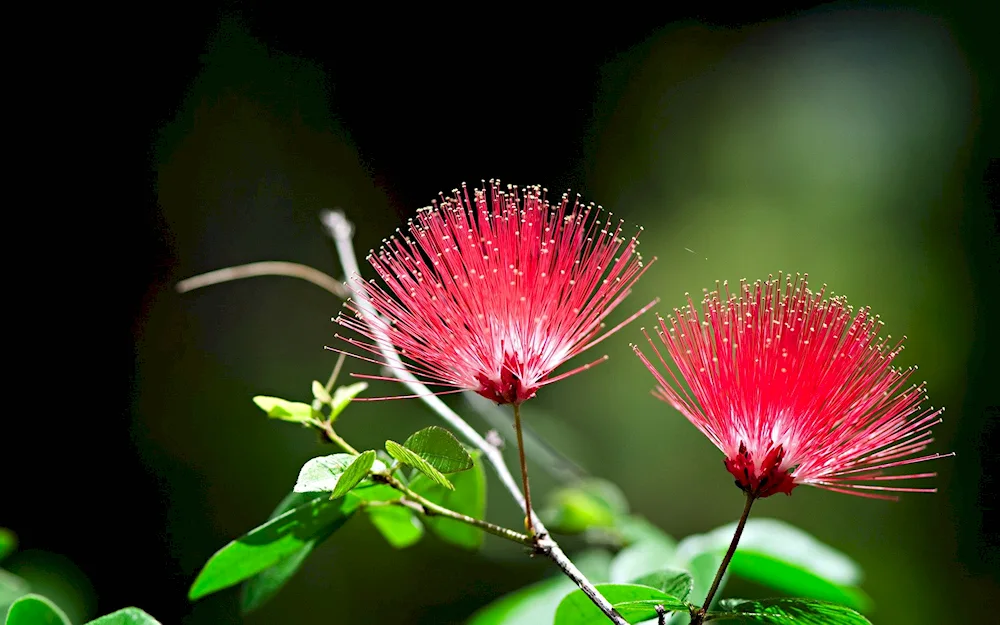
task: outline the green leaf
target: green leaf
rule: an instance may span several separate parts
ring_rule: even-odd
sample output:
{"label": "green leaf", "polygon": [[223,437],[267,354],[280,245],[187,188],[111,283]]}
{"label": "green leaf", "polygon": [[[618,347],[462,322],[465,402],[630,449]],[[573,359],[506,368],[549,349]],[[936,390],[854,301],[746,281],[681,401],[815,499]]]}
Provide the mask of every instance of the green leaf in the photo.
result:
{"label": "green leaf", "polygon": [[387,506],[370,506],[366,510],[371,521],[390,545],[397,549],[401,549],[411,546],[420,540],[424,533],[424,528],[420,521],[410,509],[399,505],[391,505]]}
{"label": "green leaf", "polygon": [[[6,608],[19,598],[29,593],[29,586],[27,582],[19,577],[0,568],[0,615],[4,614]],[[4,559],[17,549],[17,537],[10,529],[0,527],[0,560]]]}
{"label": "green leaf", "polygon": [[581,481],[571,486],[557,490],[550,496],[548,505],[541,513],[552,530],[568,534],[580,533],[592,527],[607,528],[615,526],[617,519],[628,512],[627,501],[619,488],[611,482],[595,478]]}
{"label": "green leaf", "polygon": [[727,599],[720,601],[720,613],[710,613],[706,621],[754,624],[765,625],[872,625],[869,620],[857,612],[844,606],[821,601],[798,599],[779,598],[754,601],[735,599]]}
{"label": "green leaf", "polygon": [[575,486],[578,489],[585,492],[600,503],[617,517],[628,514],[629,510],[629,505],[626,496],[618,486],[612,482],[599,478],[587,478],[579,481]]}
{"label": "green leaf", "polygon": [[848,605],[856,609],[869,609],[872,600],[859,588],[853,586],[841,585],[817,575],[809,569],[786,562],[772,556],[751,551],[746,551],[742,553],[738,551],[731,566],[733,574],[743,578],[753,580],[792,595],[799,595]]}
{"label": "green leaf", "polygon": [[144,611],[135,607],[127,607],[89,622],[87,625],[161,625],[160,622]]}
{"label": "green leaf", "polygon": [[333,422],[351,402],[353,399],[367,388],[368,384],[363,382],[337,388],[334,393],[330,403],[331,409],[329,416],[329,421]]}
{"label": "green leaf", "polygon": [[[241,611],[246,614],[256,609],[276,594],[297,570],[305,559],[324,536],[320,536],[316,539],[309,541],[298,550],[285,557],[275,564],[250,578],[243,584],[241,592]],[[272,520],[294,508],[316,499],[316,495],[312,493],[299,493],[291,492],[282,500],[271,514],[268,520]]]}
{"label": "green leaf", "polygon": [[[663,605],[667,611],[687,611],[687,604],[678,598],[651,587],[634,584],[598,584],[596,588],[628,622],[634,623],[657,618],[656,605]],[[563,598],[556,611],[554,625],[598,625],[608,621],[606,617],[581,590],[577,590]]]}
{"label": "green leaf", "polygon": [[416,469],[437,483],[453,491],[455,486],[444,475],[415,452],[391,440],[386,440],[385,447],[388,453],[395,459]]}
{"label": "green leaf", "polygon": [[367,475],[370,470],[383,471],[386,467],[379,461],[375,460],[374,451],[368,451],[358,456],[342,453],[313,458],[306,462],[301,469],[293,490],[298,493],[319,492],[333,492],[331,498],[335,499],[358,485]]}
{"label": "green leaf", "polygon": [[591,528],[605,528],[614,526],[614,516],[598,503],[585,493],[572,489],[561,489],[552,493],[549,505],[542,511],[542,515],[550,529],[555,532],[565,534],[579,534]]}
{"label": "green leaf", "polygon": [[414,433],[404,442],[404,446],[417,454],[442,473],[454,473],[468,470],[473,467],[473,461],[470,455],[454,435],[446,429],[436,426],[430,426]]}
{"label": "green leaf", "polygon": [[382,484],[371,484],[369,485],[363,485],[354,489],[345,496],[347,500],[356,502],[359,506],[362,502],[379,501],[392,501],[402,498],[402,493],[394,488],[390,486]]}
{"label": "green leaf", "polygon": [[[859,609],[865,609],[870,601],[860,589],[852,586],[861,580],[860,567],[844,554],[820,542],[805,532],[786,523],[771,519],[756,519],[748,521],[735,555],[729,567],[729,572],[740,577],[758,582],[788,593],[844,603]],[[678,555],[682,560],[698,554],[711,552],[721,556],[728,547],[735,529],[734,523],[705,534],[686,538],[678,548]]]}
{"label": "green leaf", "polygon": [[317,496],[302,503],[253,530],[237,540],[231,542],[213,555],[199,574],[189,592],[189,599],[194,600],[230,586],[272,567],[316,540],[321,540],[344,524],[358,506],[358,500],[354,498],[330,500],[325,496]]}
{"label": "green leaf", "polygon": [[[693,579],[693,588],[687,600],[700,606],[704,603],[718,570],[722,563],[723,555],[712,552],[697,555],[686,563],[685,569],[690,573]],[[719,597],[729,578],[730,573],[728,569],[721,580],[713,600],[713,604],[718,601]]]}
{"label": "green leaf", "polygon": [[35,594],[28,594],[15,601],[10,607],[5,621],[6,625],[70,625],[70,621],[62,610],[51,601],[43,596]]}
{"label": "green leaf", "polygon": [[693,578],[688,572],[675,569],[666,569],[641,576],[630,583],[652,587],[681,600],[686,600],[693,588]]}
{"label": "green leaf", "polygon": [[15,551],[17,546],[17,542],[16,535],[9,529],[0,527],[0,560],[2,560]]}
{"label": "green leaf", "polygon": [[298,550],[283,558],[273,565],[250,578],[244,583],[241,593],[241,604],[240,609],[243,614],[248,614],[262,605],[276,594],[298,570],[320,540],[313,540],[308,542]]}
{"label": "green leaf", "polygon": [[[481,452],[475,451],[472,455],[474,463],[473,470],[457,474],[452,477],[455,490],[448,490],[436,484],[422,474],[418,474],[410,483],[410,488],[432,502],[459,513],[484,520],[486,512],[486,475],[481,459]],[[443,517],[432,516],[424,519],[425,525],[443,540],[467,549],[476,549],[480,547],[484,538],[483,531],[473,526]]]}
{"label": "green leaf", "polygon": [[640,542],[651,541],[657,541],[676,545],[676,541],[669,535],[643,517],[634,515],[621,516],[616,523],[616,527],[628,545]]}
{"label": "green leaf", "polygon": [[344,453],[339,453],[326,456],[316,457],[309,460],[301,468],[296,482],[292,491],[297,493],[320,492],[331,492],[335,490],[341,476],[345,471],[355,460],[355,455]]}
{"label": "green leaf", "polygon": [[[807,533],[789,524],[773,519],[756,519],[748,522],[741,539],[741,544],[745,546],[744,551],[769,555],[784,562],[795,564],[825,579],[841,584],[858,584],[862,578],[861,568],[854,561],[844,554],[822,543]],[[723,536],[727,533],[722,531]]]}
{"label": "green leaf", "polygon": [[[563,575],[557,575],[518,590],[497,600],[475,613],[469,621],[469,625],[517,625],[552,624],[559,602],[570,592],[576,589],[576,585]],[[575,564],[591,581],[606,581],[611,556],[605,551],[594,550],[582,553],[572,558]]]}
{"label": "green leaf", "polygon": [[[339,478],[330,498],[335,499],[344,495],[366,478],[369,472],[377,461],[375,451],[369,449],[356,457]],[[380,471],[385,469],[381,462],[377,462],[380,466],[375,469]]]}
{"label": "green leaf", "polygon": [[333,401],[331,396],[324,386],[324,385],[319,382],[314,380],[312,383],[312,391],[315,399],[319,401],[320,403],[328,405]]}
{"label": "green leaf", "polygon": [[265,396],[256,396],[252,399],[256,405],[266,412],[269,417],[292,422],[307,423],[317,418],[322,418],[322,415],[314,411],[311,405],[297,402],[291,402],[280,398]]}
{"label": "green leaf", "polygon": [[611,581],[617,583],[627,583],[640,576],[662,570],[670,566],[674,559],[676,545],[672,539],[661,532],[655,533],[650,532],[640,542],[636,542],[621,550],[612,561],[610,572]]}
{"label": "green leaf", "polygon": [[0,569],[0,615],[2,615],[8,606],[12,604],[17,599],[29,593],[30,589],[29,584],[21,578],[7,571]]}

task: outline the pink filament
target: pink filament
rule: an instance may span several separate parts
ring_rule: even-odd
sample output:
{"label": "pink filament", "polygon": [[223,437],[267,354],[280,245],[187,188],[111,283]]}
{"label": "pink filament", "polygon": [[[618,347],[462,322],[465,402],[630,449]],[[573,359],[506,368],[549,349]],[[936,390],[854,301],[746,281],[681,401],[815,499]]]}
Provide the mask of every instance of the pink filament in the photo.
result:
{"label": "pink filament", "polygon": [[925,385],[906,385],[912,370],[901,371],[890,366],[903,344],[877,337],[882,322],[865,307],[855,314],[843,297],[824,298],[825,286],[815,293],[807,288],[807,276],[780,277],[751,285],[741,281],[739,293],[732,296],[724,283],[725,300],[718,290],[705,294],[700,313],[691,300],[668,319],[659,318],[658,337],[679,372],[676,376],[649,335],[645,334],[658,363],[649,360],[637,346],[633,349],[659,382],[655,394],[678,409],[727,456],[727,466],[742,466],[741,445],[757,463],[781,447],[780,471],[787,471],[794,482],[862,496],[892,498],[870,491],[931,492],[935,489],[863,484],[872,481],[928,478],[936,474],[924,472],[884,477],[881,470],[945,457],[938,453],[915,457],[931,443],[930,430],[943,410],[921,409]]}
{"label": "pink filament", "polygon": [[466,186],[419,212],[406,233],[400,232],[367,257],[386,287],[354,277],[356,288],[364,290],[377,315],[366,314],[354,302],[346,304],[354,316],[340,315],[337,322],[368,340],[343,339],[355,347],[374,356],[359,358],[385,364],[379,353],[384,336],[404,359],[409,370],[424,382],[475,391],[499,403],[519,403],[533,396],[540,386],[590,367],[585,365],[559,377],[548,379],[554,369],[621,328],[624,322],[602,336],[603,319],[628,296],[630,288],[646,269],[637,250],[637,236],[622,235],[623,222],[602,216],[601,209],[564,196],[557,206],[550,205],[542,188],[500,190],[499,181],[491,181],[487,189],[476,189],[471,198]]}

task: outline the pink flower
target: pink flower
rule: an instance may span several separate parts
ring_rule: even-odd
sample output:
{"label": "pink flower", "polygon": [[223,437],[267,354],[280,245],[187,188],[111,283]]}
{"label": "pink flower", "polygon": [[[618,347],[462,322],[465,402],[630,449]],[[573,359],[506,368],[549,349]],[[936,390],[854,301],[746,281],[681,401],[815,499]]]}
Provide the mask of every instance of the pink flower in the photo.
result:
{"label": "pink flower", "polygon": [[920,455],[932,441],[930,428],[939,422],[941,410],[921,409],[925,385],[907,385],[912,370],[900,371],[890,364],[902,349],[901,341],[894,345],[876,335],[883,323],[865,307],[855,314],[843,297],[824,298],[825,286],[816,294],[807,289],[807,276],[749,284],[741,282],[739,295],[730,295],[726,284],[724,302],[717,291],[705,294],[701,315],[689,297],[688,306],[666,321],[660,317],[658,335],[690,390],[684,388],[647,333],[647,338],[666,375],[634,345],[635,352],[660,384],[655,395],[673,405],[726,455],[725,465],[741,489],[759,498],[782,492],[788,494],[800,483],[834,491],[893,500],[883,492],[935,492],[934,488],[892,486],[893,481],[932,477],[936,473],[884,474],[885,470],[944,457],[937,453]]}
{"label": "pink flower", "polygon": [[601,333],[604,318],[621,303],[645,269],[637,251],[637,235],[626,239],[622,234],[623,222],[612,223],[610,215],[602,221],[601,208],[570,201],[565,194],[557,206],[549,205],[544,189],[508,187],[507,193],[499,190],[499,181],[491,181],[488,190],[476,189],[471,200],[466,187],[420,211],[409,225],[409,233],[400,233],[367,258],[386,286],[357,279],[378,315],[365,314],[356,304],[347,304],[356,316],[339,316],[337,322],[369,340],[344,339],[356,347],[375,354],[380,364],[379,336],[382,332],[407,362],[407,369],[427,384],[474,391],[498,403],[520,403],[534,396],[539,388],[588,368],[600,360],[549,378],[554,369],[605,339],[649,308],[651,304],[608,332]]}

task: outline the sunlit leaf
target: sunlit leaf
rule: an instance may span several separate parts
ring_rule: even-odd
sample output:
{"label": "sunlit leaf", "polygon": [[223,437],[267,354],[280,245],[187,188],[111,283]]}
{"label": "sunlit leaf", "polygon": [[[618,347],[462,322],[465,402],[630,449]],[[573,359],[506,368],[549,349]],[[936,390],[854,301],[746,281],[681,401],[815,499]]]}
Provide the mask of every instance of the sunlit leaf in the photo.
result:
{"label": "sunlit leaf", "polygon": [[318,492],[331,492],[335,490],[340,478],[345,471],[355,460],[356,456],[345,453],[340,453],[313,458],[306,462],[301,468],[296,482],[292,491],[299,493]]}
{"label": "sunlit leaf", "polygon": [[313,458],[306,462],[301,469],[293,490],[300,493],[317,492],[332,492],[331,498],[337,498],[358,485],[368,474],[369,470],[382,471],[386,468],[382,462],[375,459],[375,451],[368,451],[356,456],[351,454],[341,453]]}
{"label": "sunlit leaf", "polygon": [[101,617],[88,623],[87,625],[161,625],[160,622],[144,611],[135,607],[128,607]]}
{"label": "sunlit leaf", "polygon": [[686,600],[693,589],[693,578],[688,572],[674,569],[665,569],[643,575],[631,581],[630,583],[652,587],[681,600]]}
{"label": "sunlit leaf", "polygon": [[585,493],[572,489],[560,489],[550,496],[548,504],[541,512],[541,516],[552,531],[564,534],[577,534],[592,528],[605,528],[614,526],[614,516],[605,508]]}
{"label": "sunlit leaf", "polygon": [[322,383],[314,380],[312,383],[312,390],[314,398],[323,404],[330,404],[333,400],[331,396]]}
{"label": "sunlit leaf", "polygon": [[[246,614],[257,608],[277,593],[298,569],[316,545],[325,536],[321,536],[306,543],[297,551],[283,558],[272,566],[267,568],[246,580],[242,586],[241,595],[241,611]],[[272,520],[288,511],[315,499],[316,495],[312,493],[299,493],[291,492],[278,504],[267,520]]]}
{"label": "sunlit leaf", "polygon": [[350,491],[344,498],[358,503],[376,501],[390,501],[402,498],[402,493],[390,486],[383,484],[370,484],[366,485],[362,485]]}
{"label": "sunlit leaf", "polygon": [[[691,574],[693,582],[692,591],[686,600],[699,606],[703,604],[722,562],[723,555],[712,552],[697,555],[685,564],[685,569]],[[720,594],[728,581],[730,573],[728,569],[720,581],[713,603],[718,601]]]}
{"label": "sunlit leaf", "polygon": [[591,478],[557,490],[550,495],[548,504],[541,512],[543,518],[553,531],[569,534],[576,534],[592,528],[609,528],[615,526],[617,519],[628,512],[627,501],[619,488],[612,483],[601,479]]}
{"label": "sunlit leaf", "polygon": [[331,409],[329,419],[332,423],[340,415],[357,395],[367,389],[368,384],[364,382],[360,382],[351,385],[340,387],[335,390],[330,403]]}
{"label": "sunlit leaf", "polygon": [[30,592],[30,586],[25,580],[7,571],[0,569],[0,615],[2,615],[6,608],[16,600]]}
{"label": "sunlit leaf", "polygon": [[6,625],[70,625],[70,621],[63,611],[50,600],[40,595],[34,594],[28,594],[15,601],[10,607],[5,621]]}
{"label": "sunlit leaf", "polygon": [[733,574],[743,578],[753,580],[792,595],[800,595],[848,605],[857,609],[866,609],[872,604],[870,599],[859,587],[841,585],[817,575],[810,569],[786,562],[773,556],[752,551],[738,551],[731,566]]}
{"label": "sunlit leaf", "polygon": [[252,399],[256,405],[267,413],[268,417],[292,422],[307,423],[317,418],[322,418],[322,415],[312,409],[312,405],[298,402],[291,402],[277,397],[261,396],[256,396]]}
{"label": "sunlit leaf", "polygon": [[614,483],[604,479],[590,477],[579,481],[575,485],[576,488],[587,493],[593,498],[599,501],[617,517],[622,515],[626,515],[629,511],[629,506],[627,498],[621,489]]}
{"label": "sunlit leaf", "polygon": [[[577,586],[563,575],[557,575],[518,590],[495,601],[474,614],[468,625],[517,625],[552,624],[559,602]],[[593,582],[600,582],[607,579],[610,556],[607,552],[594,550],[573,557],[573,561],[584,574]]]}
{"label": "sunlit leaf", "polygon": [[277,593],[298,570],[315,547],[320,541],[314,539],[306,543],[298,550],[286,556],[273,565],[250,578],[245,582],[241,596],[241,610],[243,614],[247,614],[258,608]]}
{"label": "sunlit leaf", "polygon": [[385,448],[390,455],[397,460],[416,469],[437,483],[451,490],[455,490],[453,484],[439,471],[415,452],[391,440],[387,440],[385,444]]}
{"label": "sunlit leaf", "polygon": [[385,469],[384,465],[376,460],[376,453],[372,450],[368,450],[357,456],[354,460],[344,471],[338,480],[330,498],[335,499],[344,495],[360,483],[365,478],[376,463],[378,463],[377,471],[381,471]]}
{"label": "sunlit leaf", "polygon": [[[786,523],[771,519],[752,519],[747,524],[729,568],[731,574],[758,582],[789,593],[844,603],[863,610],[869,603],[868,597],[859,589],[852,586],[861,580],[861,569],[849,557],[817,540],[805,532]],[[678,547],[678,558],[683,560],[702,553],[714,553],[720,556],[727,550],[735,529],[735,524],[730,524],[706,534],[688,537]]]}
{"label": "sunlit leaf", "polygon": [[869,620],[857,612],[847,607],[827,602],[811,600],[779,598],[756,601],[733,599],[726,599],[719,602],[719,612],[710,613],[706,621],[722,623],[738,623],[762,625],[872,625]]}
{"label": "sunlit leaf", "polygon": [[[678,598],[651,587],[634,584],[597,584],[597,589],[629,623],[637,623],[658,617],[655,606],[662,605],[668,611],[687,611],[687,604]],[[608,619],[579,588],[565,597],[560,603],[556,611],[554,625],[599,625]]]}
{"label": "sunlit leaf", "polygon": [[[481,452],[476,451],[472,453],[474,464],[473,470],[456,474],[451,477],[455,490],[449,490],[433,482],[422,474],[418,474],[410,483],[410,488],[432,502],[459,513],[479,519],[484,519],[486,514],[486,476],[481,459]],[[476,549],[482,544],[484,536],[483,531],[471,525],[443,517],[430,516],[423,519],[425,525],[443,540],[468,549]]]}
{"label": "sunlit leaf", "polygon": [[286,558],[298,552],[311,542],[326,536],[343,525],[357,507],[358,501],[354,498],[332,500],[322,495],[311,499],[256,528],[237,540],[231,542],[213,555],[199,574],[189,592],[189,599],[194,600],[235,584],[277,564]]}
{"label": "sunlit leaf", "polygon": [[469,453],[452,433],[445,429],[437,426],[431,426],[413,433],[404,443],[404,447],[416,453],[429,464],[443,473],[454,473],[471,469],[473,465],[473,461]]}
{"label": "sunlit leaf", "polygon": [[670,566],[674,559],[676,545],[670,537],[660,533],[648,533],[641,542],[636,542],[621,550],[612,561],[610,572],[611,581],[617,583],[627,583],[640,576],[661,570]]}
{"label": "sunlit leaf", "polygon": [[424,528],[420,521],[410,509],[399,505],[392,505],[388,506],[369,506],[366,511],[372,523],[382,535],[394,548],[401,549],[413,545],[421,539],[424,533]]}

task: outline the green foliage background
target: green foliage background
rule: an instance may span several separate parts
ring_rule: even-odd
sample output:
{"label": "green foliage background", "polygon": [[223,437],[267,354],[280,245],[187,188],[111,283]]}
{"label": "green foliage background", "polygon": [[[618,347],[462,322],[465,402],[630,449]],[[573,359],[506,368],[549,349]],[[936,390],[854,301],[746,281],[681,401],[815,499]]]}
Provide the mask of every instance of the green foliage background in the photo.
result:
{"label": "green foliage background", "polygon": [[[936,463],[938,494],[906,496],[899,504],[871,501],[806,488],[761,502],[754,513],[791,522],[861,562],[879,625],[972,621],[987,610],[1000,589],[979,539],[982,516],[976,502],[981,457],[976,441],[995,395],[986,359],[991,307],[976,252],[989,225],[967,171],[978,126],[977,87],[964,52],[940,22],[911,13],[887,13],[849,20],[833,12],[732,31],[685,23],[662,30],[602,65],[591,130],[574,173],[563,180],[528,180],[515,162],[506,170],[471,173],[560,191],[567,186],[643,227],[643,255],[659,257],[614,321],[657,296],[666,312],[720,279],[763,278],[780,270],[801,273],[883,316],[888,333],[910,337],[899,364],[919,364],[933,404],[948,406],[934,449],[959,451],[957,458]],[[180,296],[165,289],[152,302],[137,348],[139,366],[132,434],[169,500],[169,526],[177,567],[192,577],[215,549],[261,522],[291,487],[304,460],[330,451],[301,430],[265,419],[250,397],[264,394],[309,402],[311,379],[325,379],[336,358],[322,346],[332,344],[339,301],[305,282],[261,277]],[[350,138],[336,121],[336,99],[316,65],[266,48],[237,23],[225,23],[204,58],[204,69],[158,143],[158,191],[177,260],[175,278],[254,260],[292,260],[340,275],[316,216],[321,207],[342,206],[357,225],[356,247],[363,254],[400,224],[391,198],[374,186]],[[735,520],[743,504],[715,448],[678,414],[649,395],[653,380],[629,350],[649,316],[600,346],[611,361],[541,392],[525,409],[528,425],[591,472],[621,485],[634,509],[676,537],[698,533]],[[354,520],[313,554],[297,577],[248,623],[320,623],[335,615],[338,622],[456,623],[499,595],[552,572],[549,567],[488,536],[481,556],[426,540],[408,550],[394,551],[369,524]],[[399,439],[436,420],[418,401],[354,404],[338,422],[338,430],[358,448],[378,448],[386,438]],[[193,608],[185,624],[231,622],[240,599],[232,593],[208,598]],[[519,516],[490,476],[489,518],[516,528]],[[461,182],[460,174],[445,171],[426,182],[426,201]],[[470,128],[468,136],[452,138],[461,149],[489,150],[489,129]],[[733,581],[727,596],[764,597],[761,588]],[[367,396],[401,394],[397,385],[373,383]],[[537,469],[534,486],[541,497],[555,482]],[[486,427],[459,398],[447,399],[477,426]],[[375,372],[367,363],[348,362],[353,371]]]}

